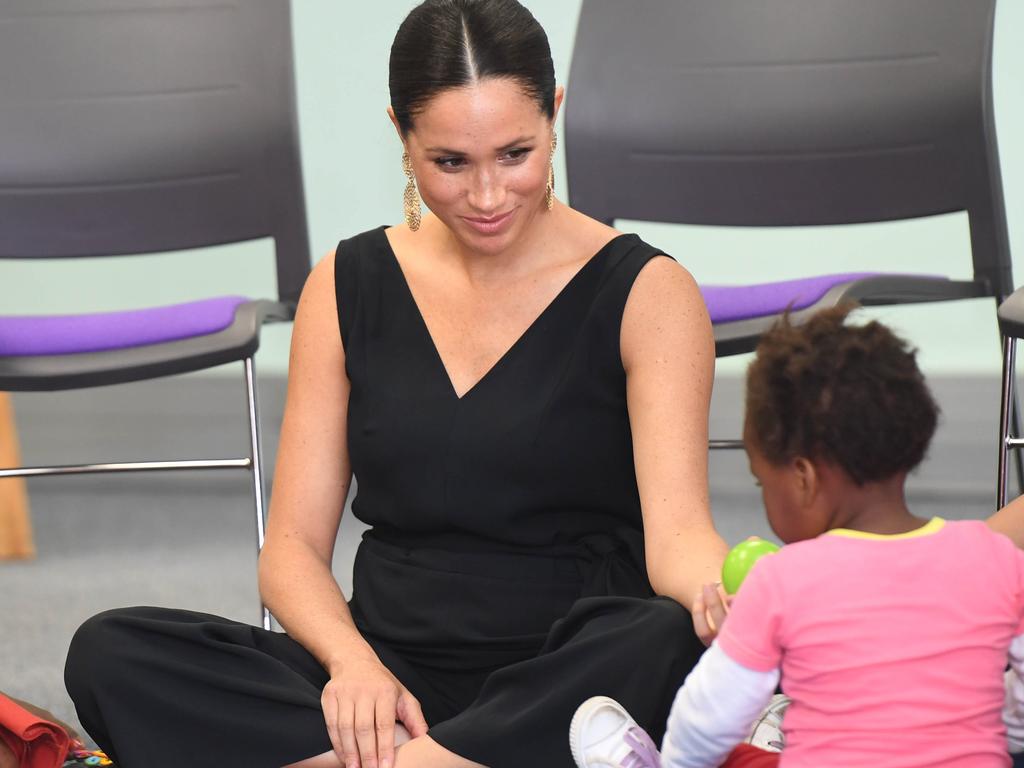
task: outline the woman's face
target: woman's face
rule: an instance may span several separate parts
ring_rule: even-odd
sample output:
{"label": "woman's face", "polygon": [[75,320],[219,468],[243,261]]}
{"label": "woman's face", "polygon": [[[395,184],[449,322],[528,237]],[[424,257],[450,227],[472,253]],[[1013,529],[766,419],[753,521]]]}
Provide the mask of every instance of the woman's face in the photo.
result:
{"label": "woman's face", "polygon": [[[536,102],[514,79],[488,78],[477,83],[440,92],[415,116],[413,129],[405,138],[419,191],[426,206],[468,247],[483,252],[499,252],[518,241],[537,216],[546,213],[545,194],[551,154],[552,124]],[[556,96],[556,115],[563,96],[560,88]]]}

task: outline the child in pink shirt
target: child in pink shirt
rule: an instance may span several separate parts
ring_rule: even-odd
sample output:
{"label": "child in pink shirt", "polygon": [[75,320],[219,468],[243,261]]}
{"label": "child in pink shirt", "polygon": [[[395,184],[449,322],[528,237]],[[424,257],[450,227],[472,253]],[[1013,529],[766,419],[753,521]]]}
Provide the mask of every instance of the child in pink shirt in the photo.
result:
{"label": "child in pink shirt", "polygon": [[[951,522],[914,516],[904,501],[904,479],[923,460],[939,413],[908,346],[879,323],[846,326],[846,309],[821,313],[802,326],[780,325],[764,337],[748,372],[744,441],[772,529],[790,546],[757,562],[736,597],[716,639],[677,694],[660,756],[626,712],[610,699],[593,699],[581,705],[570,733],[573,754],[581,768],[596,766],[699,768],[779,765],[783,768],[979,768],[1010,766],[1007,740],[1014,751],[1024,747],[1024,553],[980,521]],[[785,747],[780,754],[738,745],[780,684],[792,700],[783,722]]]}

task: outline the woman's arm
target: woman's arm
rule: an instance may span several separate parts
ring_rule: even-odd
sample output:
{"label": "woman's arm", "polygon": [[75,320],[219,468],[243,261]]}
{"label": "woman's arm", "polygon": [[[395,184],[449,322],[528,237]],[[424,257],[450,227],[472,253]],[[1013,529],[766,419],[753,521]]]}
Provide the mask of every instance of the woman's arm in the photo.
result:
{"label": "woman's arm", "polygon": [[672,597],[691,610],[703,585],[718,582],[727,546],[714,527],[710,513],[707,475],[708,419],[715,358],[713,334],[708,313],[696,283],[686,270],[668,258],[654,258],[640,271],[627,301],[621,328],[621,354],[627,377],[627,397],[634,447],[634,458],[643,514],[648,575],[655,592]]}
{"label": "woman's arm", "polygon": [[345,434],[349,384],[344,369],[344,352],[339,335],[335,304],[332,254],[320,261],[307,280],[297,310],[290,352],[288,390],[274,479],[274,487],[265,545],[259,558],[259,581],[261,596],[285,630],[311,652],[329,672],[353,653],[373,653],[354,627],[346,602],[331,572],[334,544],[351,477]]}
{"label": "woman's arm", "polygon": [[349,764],[376,765],[378,757],[393,763],[393,730],[397,713],[414,737],[427,731],[416,699],[385,668],[354,625],[351,613],[331,570],[334,545],[351,478],[346,432],[349,385],[338,324],[334,284],[334,253],[319,261],[307,281],[297,310],[290,354],[288,389],[265,544],[259,559],[259,581],[261,596],[288,634],[305,647],[324,666],[331,678],[321,697],[330,738],[340,759]]}
{"label": "woman's arm", "polygon": [[1009,503],[987,519],[987,523],[993,530],[1006,535],[1013,541],[1018,548],[1024,549],[1024,494]]}

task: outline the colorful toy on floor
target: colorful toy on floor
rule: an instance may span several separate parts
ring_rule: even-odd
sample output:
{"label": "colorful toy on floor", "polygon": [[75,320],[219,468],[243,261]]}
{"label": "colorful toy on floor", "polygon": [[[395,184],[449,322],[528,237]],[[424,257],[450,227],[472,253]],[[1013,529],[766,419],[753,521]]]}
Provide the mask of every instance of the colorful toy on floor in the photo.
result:
{"label": "colorful toy on floor", "polygon": [[103,751],[97,750],[90,750],[74,746],[69,752],[68,756],[62,768],[81,768],[81,766],[110,766],[114,764]]}
{"label": "colorful toy on floor", "polygon": [[727,594],[736,594],[754,563],[762,557],[776,552],[780,549],[778,545],[758,537],[751,537],[732,548],[725,558],[722,569],[722,584]]}

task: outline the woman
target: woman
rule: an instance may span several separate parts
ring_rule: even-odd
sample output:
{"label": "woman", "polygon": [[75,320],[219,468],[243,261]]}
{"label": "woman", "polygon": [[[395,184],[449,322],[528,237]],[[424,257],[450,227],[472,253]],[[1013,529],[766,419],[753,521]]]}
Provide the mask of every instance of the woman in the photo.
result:
{"label": "woman", "polygon": [[[67,683],[86,728],[119,764],[157,766],[210,753],[210,764],[332,766],[571,766],[565,730],[577,703],[597,692],[611,693],[657,735],[677,687],[703,650],[684,608],[696,609],[705,632],[699,585],[715,580],[726,548],[710,521],[706,482],[707,417],[714,360],[711,326],[697,287],[684,269],[632,235],[623,235],[564,206],[553,195],[554,122],[561,103],[544,30],[516,0],[429,0],[413,10],[398,31],[391,53],[391,117],[403,146],[406,224],[356,235],[318,263],[304,289],[293,332],[289,385],[266,544],[260,558],[260,592],[288,635],[274,634],[209,616],[144,607],[100,614],[81,628],[69,653]],[[372,526],[357,553],[352,601],[347,604],[330,572],[333,546],[353,470],[360,482],[353,512]],[[412,739],[395,750],[396,720]],[[154,742],[158,733],[182,742],[172,747]]]}

